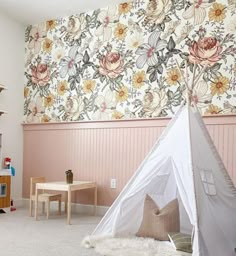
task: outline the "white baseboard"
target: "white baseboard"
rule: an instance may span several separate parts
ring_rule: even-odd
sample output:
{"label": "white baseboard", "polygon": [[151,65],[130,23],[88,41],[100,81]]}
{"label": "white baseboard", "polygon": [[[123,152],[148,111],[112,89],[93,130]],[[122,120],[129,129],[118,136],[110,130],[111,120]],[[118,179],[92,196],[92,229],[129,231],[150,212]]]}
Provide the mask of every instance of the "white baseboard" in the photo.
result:
{"label": "white baseboard", "polygon": [[[94,207],[93,205],[89,205],[74,203],[72,203],[72,212],[83,214],[93,215],[94,211]],[[16,208],[19,207],[29,207],[29,199],[24,198],[20,200],[14,200],[14,205]],[[96,213],[97,216],[104,216],[109,207],[105,206],[97,206]],[[51,202],[51,206],[50,206],[52,210],[57,210],[58,204],[57,206],[57,202]],[[64,202],[62,202],[62,212],[65,208],[63,207],[65,207]]]}

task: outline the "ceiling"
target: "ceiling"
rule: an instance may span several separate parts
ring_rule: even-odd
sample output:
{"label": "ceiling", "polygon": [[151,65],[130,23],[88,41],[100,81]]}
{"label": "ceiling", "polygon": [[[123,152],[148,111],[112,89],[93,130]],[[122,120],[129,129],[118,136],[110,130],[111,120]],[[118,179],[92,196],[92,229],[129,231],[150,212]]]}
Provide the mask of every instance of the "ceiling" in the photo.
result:
{"label": "ceiling", "polygon": [[4,14],[25,25],[36,24],[48,20],[67,16],[72,14],[76,14],[105,7],[109,5],[124,2],[124,0],[83,0],[85,1],[79,0],[37,0],[39,1],[31,0],[0,0],[0,12]]}

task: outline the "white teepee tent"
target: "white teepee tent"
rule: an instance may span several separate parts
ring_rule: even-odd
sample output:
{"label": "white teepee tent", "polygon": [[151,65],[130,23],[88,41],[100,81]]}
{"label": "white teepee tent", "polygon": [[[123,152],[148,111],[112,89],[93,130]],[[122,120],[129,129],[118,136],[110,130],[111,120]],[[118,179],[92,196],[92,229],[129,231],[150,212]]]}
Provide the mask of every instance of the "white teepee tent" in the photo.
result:
{"label": "white teepee tent", "polygon": [[187,230],[186,219],[190,221],[189,225],[193,231],[193,256],[236,256],[236,189],[225,168],[215,148],[201,117],[195,105],[183,104],[164,132],[133,176],[108,211],[96,228],[92,235],[117,236],[136,234],[141,224],[145,197],[148,193],[161,208],[176,197],[181,201],[180,208],[180,212],[185,213],[185,219],[181,213],[181,228]]}

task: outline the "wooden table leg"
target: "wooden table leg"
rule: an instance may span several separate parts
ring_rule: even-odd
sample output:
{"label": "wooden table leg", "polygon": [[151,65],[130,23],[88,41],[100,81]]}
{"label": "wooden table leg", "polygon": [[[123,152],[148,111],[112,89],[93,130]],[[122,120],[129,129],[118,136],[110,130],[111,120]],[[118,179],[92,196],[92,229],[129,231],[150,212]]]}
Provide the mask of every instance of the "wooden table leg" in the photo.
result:
{"label": "wooden table leg", "polygon": [[94,214],[96,217],[97,211],[97,185],[94,190],[95,190],[94,193]]}
{"label": "wooden table leg", "polygon": [[38,192],[37,185],[36,183],[35,196],[35,220],[39,219],[38,218]]}
{"label": "wooden table leg", "polygon": [[67,208],[68,200],[68,193],[66,190],[65,199],[65,207],[64,211],[65,209],[65,214],[67,214],[67,212],[68,206]]}
{"label": "wooden table leg", "polygon": [[67,204],[68,202],[67,211],[67,224],[70,225],[71,223],[71,190],[69,186],[68,191],[68,200]]}

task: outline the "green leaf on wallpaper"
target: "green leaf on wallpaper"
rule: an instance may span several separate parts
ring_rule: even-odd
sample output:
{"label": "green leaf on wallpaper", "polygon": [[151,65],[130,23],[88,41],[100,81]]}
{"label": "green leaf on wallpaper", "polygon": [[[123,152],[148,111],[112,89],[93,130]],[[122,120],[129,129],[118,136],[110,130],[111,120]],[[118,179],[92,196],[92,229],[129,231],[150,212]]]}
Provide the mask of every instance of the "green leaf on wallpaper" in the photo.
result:
{"label": "green leaf on wallpaper", "polygon": [[167,116],[167,112],[163,109],[162,109],[159,115],[159,117],[162,117]]}
{"label": "green leaf on wallpaper", "polygon": [[75,76],[75,81],[79,84],[81,80],[80,76],[78,75]]}
{"label": "green leaf on wallpaper", "polygon": [[193,63],[188,63],[187,65],[192,73],[193,73],[194,65]]}
{"label": "green leaf on wallpaper", "polygon": [[[164,23],[157,24],[156,27],[157,30],[164,31],[165,29],[165,23],[163,22]],[[153,29],[154,29],[154,28],[153,27]]]}
{"label": "green leaf on wallpaper", "polygon": [[176,91],[174,95],[174,99],[180,101],[182,96],[182,92],[178,91]]}
{"label": "green leaf on wallpaper", "polygon": [[185,85],[183,84],[179,86],[176,91],[177,92],[180,94],[182,94],[182,93],[185,89]]}
{"label": "green leaf on wallpaper", "polygon": [[155,70],[155,66],[149,66],[146,72],[149,74],[153,72]]}
{"label": "green leaf on wallpaper", "polygon": [[173,100],[172,103],[173,107],[174,105],[175,107],[180,105],[180,100],[178,98],[177,100]]}
{"label": "green leaf on wallpaper", "polygon": [[34,91],[37,87],[37,84],[33,83],[31,83],[32,88]]}
{"label": "green leaf on wallpaper", "polygon": [[214,80],[218,79],[221,75],[221,73],[219,72],[212,72],[208,75],[208,79],[213,79]]}
{"label": "green leaf on wallpaper", "polygon": [[85,97],[83,100],[84,104],[87,105],[88,105],[89,101],[88,98]]}
{"label": "green leaf on wallpaper", "polygon": [[76,89],[76,83],[74,79],[72,81],[71,79],[70,85],[70,89],[71,91],[75,89]]}
{"label": "green leaf on wallpaper", "polygon": [[220,68],[222,64],[220,63],[215,63],[214,65],[210,67],[210,70],[213,72],[218,71]]}
{"label": "green leaf on wallpaper", "polygon": [[87,106],[87,111],[91,112],[93,110],[94,106],[94,100],[92,100],[92,102],[91,100]]}
{"label": "green leaf on wallpaper", "polygon": [[122,79],[123,79],[123,75],[119,75],[116,79],[115,81],[117,84],[121,83]]}
{"label": "green leaf on wallpaper", "polygon": [[164,19],[164,22],[170,22],[172,20],[169,15],[166,15]]}
{"label": "green leaf on wallpaper", "polygon": [[93,79],[95,79],[99,78],[100,75],[98,71],[96,71],[93,75]]}
{"label": "green leaf on wallpaper", "polygon": [[170,99],[174,97],[174,95],[173,91],[169,90],[167,92],[168,99],[169,97]]}
{"label": "green leaf on wallpaper", "polygon": [[164,73],[163,72],[163,68],[162,65],[158,65],[156,68],[157,72],[160,74]]}
{"label": "green leaf on wallpaper", "polygon": [[59,112],[65,111],[64,110],[64,106],[63,105],[59,105],[58,108]]}
{"label": "green leaf on wallpaper", "polygon": [[174,41],[172,36],[171,35],[167,44],[167,48],[170,52],[171,51],[175,48],[176,45]]}
{"label": "green leaf on wallpaper", "polygon": [[89,61],[89,59],[90,59],[87,51],[85,51],[85,53],[83,57],[83,61],[86,65]]}
{"label": "green leaf on wallpaper", "polygon": [[183,0],[174,0],[176,1],[172,1],[173,8],[176,10],[183,10],[183,9],[185,6],[185,1]]}
{"label": "green leaf on wallpaper", "polygon": [[207,73],[204,73],[202,77],[204,81],[208,82],[206,81],[208,81],[208,77]]}
{"label": "green leaf on wallpaper", "polygon": [[28,42],[30,39],[30,32],[32,28],[32,25],[31,25],[27,27],[25,31],[25,42]]}
{"label": "green leaf on wallpaper", "polygon": [[89,22],[91,21],[91,18],[87,13],[86,17],[86,21]]}
{"label": "green leaf on wallpaper", "polygon": [[100,81],[103,83],[105,81],[106,77],[102,75],[101,77],[100,75]]}
{"label": "green leaf on wallpaper", "polygon": [[185,60],[188,59],[189,55],[189,53],[183,52],[181,52],[179,56],[183,59]]}
{"label": "green leaf on wallpaper", "polygon": [[29,74],[25,72],[25,75],[27,79],[31,80],[32,78],[33,77]]}
{"label": "green leaf on wallpaper", "polygon": [[157,80],[157,73],[155,69],[150,75],[149,78],[150,82],[153,82]]}
{"label": "green leaf on wallpaper", "polygon": [[[85,33],[83,32],[82,32],[80,37],[80,42],[81,41],[81,39],[86,38],[87,37]],[[82,43],[78,43],[80,44]]]}

